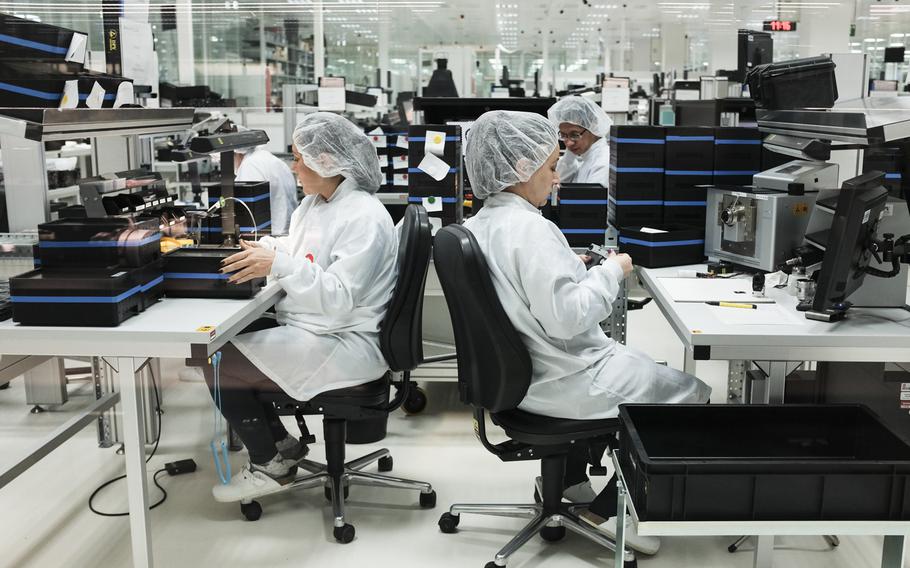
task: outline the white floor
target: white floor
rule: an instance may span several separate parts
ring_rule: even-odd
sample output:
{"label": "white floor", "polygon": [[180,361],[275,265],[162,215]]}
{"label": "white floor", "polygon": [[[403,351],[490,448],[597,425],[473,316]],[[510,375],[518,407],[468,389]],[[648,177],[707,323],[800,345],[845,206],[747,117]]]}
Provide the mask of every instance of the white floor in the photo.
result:
{"label": "white floor", "polygon": [[[178,361],[164,363],[164,423],[160,450],[149,465],[150,473],[173,459],[194,458],[200,468],[195,473],[178,477],[161,476],[169,495],[167,502],[151,513],[156,564],[165,567],[317,566],[350,567],[482,567],[519,528],[523,521],[463,516],[458,535],[441,534],[435,522],[452,502],[530,502],[536,463],[503,463],[483,449],[473,436],[470,414],[460,406],[454,384],[428,384],[430,403],[426,412],[416,417],[393,414],[383,446],[392,449],[397,475],[433,482],[440,500],[435,510],[420,510],[416,494],[354,486],[348,505],[348,518],[357,528],[357,539],[349,545],[336,544],[331,534],[330,511],[320,489],[263,499],[263,519],[254,523],[242,520],[237,506],[214,503],[209,490],[216,480],[208,447],[213,423],[210,398],[202,384],[177,382]],[[97,517],[87,509],[87,497],[98,484],[123,472],[122,459],[111,449],[98,449],[94,428],[89,427],[0,491],[0,567],[125,567],[131,565],[128,520]],[[4,466],[93,397],[87,385],[71,386],[71,401],[59,409],[40,415],[28,414],[22,381],[16,379],[9,390],[0,391],[0,466]],[[844,537],[838,550],[829,551],[820,537],[778,539],[775,567],[859,568],[880,566],[880,537]],[[643,568],[716,567],[746,568],[752,566],[751,543],[735,554],[726,553],[729,537],[665,539],[659,555],[638,561]],[[563,542],[551,546],[536,538],[512,558],[510,568],[612,566],[612,554],[570,533]],[[681,346],[655,307],[631,314],[630,343],[677,367],[682,363]],[[725,367],[721,364],[700,365],[698,373],[715,387],[714,401],[721,402],[725,394]],[[125,510],[125,487],[118,483],[95,503],[107,511]],[[358,456],[381,446],[348,446],[349,456]],[[324,449],[317,443],[311,455],[320,460]],[[244,462],[242,453],[232,457],[235,469]],[[315,419],[310,428],[319,433]]]}

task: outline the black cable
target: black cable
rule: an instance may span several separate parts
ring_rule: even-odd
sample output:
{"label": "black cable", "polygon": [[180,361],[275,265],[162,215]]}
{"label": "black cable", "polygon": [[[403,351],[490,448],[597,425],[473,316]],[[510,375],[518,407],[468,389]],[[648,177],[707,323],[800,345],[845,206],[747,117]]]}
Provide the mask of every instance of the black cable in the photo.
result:
{"label": "black cable", "polygon": [[[148,464],[157,452],[161,438],[162,422],[162,412],[160,406],[160,399],[159,388],[153,371],[151,365],[149,365],[149,372],[152,382],[155,395],[156,405],[156,412],[158,425],[157,434],[153,449],[144,463]],[[93,500],[103,489],[112,484],[127,477],[125,474],[109,480],[95,489],[88,499],[88,506],[91,511],[99,516],[108,517],[121,517],[128,516],[130,512],[116,513],[109,513],[97,510],[93,504]],[[154,472],[153,477],[153,483],[162,493],[162,498],[148,508],[150,510],[154,509],[166,501],[168,494],[158,481],[158,475],[166,470],[165,467]]]}

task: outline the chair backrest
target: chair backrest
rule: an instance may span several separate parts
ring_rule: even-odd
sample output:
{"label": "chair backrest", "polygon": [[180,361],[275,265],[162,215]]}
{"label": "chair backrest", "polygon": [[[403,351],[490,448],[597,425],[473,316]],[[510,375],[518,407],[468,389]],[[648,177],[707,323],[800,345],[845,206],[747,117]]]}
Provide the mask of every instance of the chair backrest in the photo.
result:
{"label": "chair backrest", "polygon": [[424,291],[432,244],[432,234],[430,221],[426,211],[421,205],[408,205],[401,226],[399,247],[397,260],[398,272],[396,284],[387,312],[380,329],[380,347],[387,362],[393,371],[412,371],[423,361],[422,319]]}
{"label": "chair backrest", "polygon": [[528,351],[504,310],[497,296],[486,261],[473,235],[462,225],[450,225],[437,232],[434,241],[434,261],[451,316],[457,352],[459,390],[463,402],[495,412],[515,409],[525,396],[530,383],[532,365]]}

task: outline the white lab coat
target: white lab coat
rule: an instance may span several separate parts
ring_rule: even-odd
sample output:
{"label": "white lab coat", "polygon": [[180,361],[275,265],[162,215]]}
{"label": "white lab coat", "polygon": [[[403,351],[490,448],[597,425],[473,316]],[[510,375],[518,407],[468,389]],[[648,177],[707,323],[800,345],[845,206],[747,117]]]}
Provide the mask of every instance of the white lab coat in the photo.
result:
{"label": "white lab coat", "polygon": [[580,157],[567,150],[557,163],[557,170],[561,183],[597,183],[607,187],[609,183],[609,168],[610,160],[609,145],[606,138],[600,138]]}
{"label": "white lab coat", "polygon": [[[298,205],[297,186],[295,176],[284,162],[262,147],[257,147],[245,155],[243,160],[235,175],[236,181],[268,181],[270,185],[271,233],[275,235],[287,235],[290,225],[291,217]],[[263,220],[255,220],[261,224]]]}
{"label": "white lab coat", "polygon": [[394,226],[388,212],[375,196],[359,189],[354,181],[344,180],[328,202],[320,196],[307,196],[293,215],[290,235],[285,237],[263,237],[259,243],[277,252],[271,273],[287,294],[276,306],[278,327],[237,336],[232,342],[253,364],[286,392],[299,400],[308,400],[322,392],[366,383],[379,378],[389,369],[379,347],[379,329],[396,281],[398,243]]}
{"label": "white lab coat", "polygon": [[532,363],[531,385],[519,408],[532,413],[570,419],[596,419],[616,417],[620,403],[664,403],[707,402],[711,389],[695,377],[657,364],[644,354],[608,338],[598,325],[609,316],[623,276],[620,266],[611,260],[586,272],[583,262],[571,249],[557,227],[540,215],[539,211],[524,199],[512,193],[502,192],[491,196],[477,215],[465,222],[484,253],[498,297],[529,352]]}

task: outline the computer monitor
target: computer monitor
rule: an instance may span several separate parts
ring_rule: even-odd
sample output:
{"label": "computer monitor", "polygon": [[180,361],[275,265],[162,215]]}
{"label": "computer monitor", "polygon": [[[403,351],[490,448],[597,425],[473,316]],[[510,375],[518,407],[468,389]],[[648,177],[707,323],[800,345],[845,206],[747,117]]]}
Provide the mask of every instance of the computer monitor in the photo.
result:
{"label": "computer monitor", "polygon": [[845,302],[863,283],[872,255],[871,246],[875,238],[880,220],[883,216],[889,192],[884,186],[884,174],[880,172],[870,172],[843,182],[838,197],[835,214],[825,247],[825,254],[818,280],[812,310],[807,317],[832,321],[842,318],[846,307]]}
{"label": "computer monitor", "polygon": [[905,58],[905,46],[899,46],[897,47],[886,47],[884,51],[884,63],[903,63]]}
{"label": "computer monitor", "polygon": [[742,29],[738,31],[738,64],[734,79],[742,83],[745,81],[746,76],[753,67],[767,63],[771,63],[773,59],[773,40],[770,33]]}

